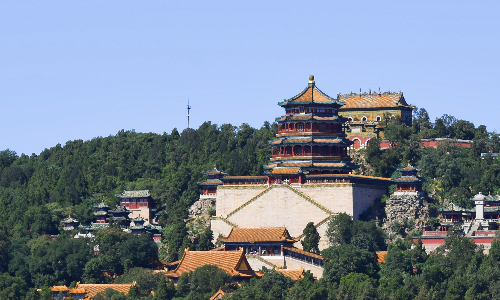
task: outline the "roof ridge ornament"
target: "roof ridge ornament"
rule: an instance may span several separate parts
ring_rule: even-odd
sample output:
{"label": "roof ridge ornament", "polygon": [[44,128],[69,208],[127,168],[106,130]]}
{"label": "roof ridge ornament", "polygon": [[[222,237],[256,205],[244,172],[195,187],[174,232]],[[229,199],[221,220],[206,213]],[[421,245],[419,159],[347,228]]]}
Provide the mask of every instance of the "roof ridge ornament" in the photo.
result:
{"label": "roof ridge ornament", "polygon": [[309,78],[309,83],[307,83],[311,86],[314,86],[315,85],[314,76],[315,75],[310,75]]}

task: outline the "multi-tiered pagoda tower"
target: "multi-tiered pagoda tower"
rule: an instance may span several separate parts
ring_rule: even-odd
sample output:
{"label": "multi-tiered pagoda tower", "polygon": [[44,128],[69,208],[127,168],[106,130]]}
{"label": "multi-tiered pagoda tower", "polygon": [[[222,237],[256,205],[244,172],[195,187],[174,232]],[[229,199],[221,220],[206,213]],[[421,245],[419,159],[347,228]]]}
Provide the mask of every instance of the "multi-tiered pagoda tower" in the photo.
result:
{"label": "multi-tiered pagoda tower", "polygon": [[279,182],[302,183],[306,174],[347,174],[357,167],[351,160],[347,153],[347,148],[353,143],[347,139],[342,125],[348,120],[338,115],[338,108],[345,104],[336,98],[332,98],[315,86],[314,76],[310,76],[308,86],[299,94],[278,104],[286,110],[286,115],[276,119],[278,126],[278,133],[272,143],[272,156],[271,161],[266,167],[271,182]]}

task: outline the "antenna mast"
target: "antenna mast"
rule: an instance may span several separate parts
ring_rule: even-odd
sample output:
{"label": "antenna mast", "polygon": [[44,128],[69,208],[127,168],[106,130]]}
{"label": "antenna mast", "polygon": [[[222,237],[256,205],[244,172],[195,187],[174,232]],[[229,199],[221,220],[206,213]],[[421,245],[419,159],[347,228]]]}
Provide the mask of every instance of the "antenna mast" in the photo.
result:
{"label": "antenna mast", "polygon": [[189,99],[188,97],[187,112],[188,128],[187,126],[188,130],[190,128],[189,125],[189,119],[190,115],[189,114],[191,107],[189,104]]}

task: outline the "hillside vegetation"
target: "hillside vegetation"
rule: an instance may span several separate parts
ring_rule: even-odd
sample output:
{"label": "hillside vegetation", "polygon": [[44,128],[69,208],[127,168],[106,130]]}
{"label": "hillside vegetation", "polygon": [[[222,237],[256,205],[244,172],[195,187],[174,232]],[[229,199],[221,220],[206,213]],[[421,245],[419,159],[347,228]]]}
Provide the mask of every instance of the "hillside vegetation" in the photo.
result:
{"label": "hillside vegetation", "polygon": [[[45,150],[38,155],[19,155],[8,149],[0,152],[0,298],[22,299],[26,294],[28,299],[36,299],[35,287],[70,284],[81,280],[87,282],[111,282],[114,276],[153,278],[136,267],[144,267],[158,259],[177,260],[185,248],[209,250],[212,234],[210,229],[200,233],[194,245],[187,237],[186,219],[189,206],[199,198],[200,188],[196,183],[204,179],[203,171],[211,169],[214,165],[232,175],[260,175],[271,154],[269,142],[276,134],[276,125],[266,122],[259,130],[244,124],[238,127],[228,124],[220,126],[207,122],[196,129],[188,129],[180,133],[175,129],[169,134],[139,133],[132,131],[121,131],[112,136],[95,138],[89,141],[75,140]],[[381,150],[375,140],[363,151],[364,159],[369,166],[361,166],[359,171],[365,174],[389,177],[394,176],[397,168],[410,163],[421,168],[421,175],[428,180],[424,187],[437,199],[435,207],[452,200],[464,206],[470,205],[468,199],[477,192],[496,193],[500,191],[500,161],[489,156],[481,161],[480,152],[500,152],[499,135],[487,131],[484,126],[475,127],[472,123],[445,115],[431,123],[425,109],[416,110],[413,127],[401,126],[399,119],[386,122],[385,137],[395,144],[393,148]],[[310,295],[334,295],[341,292],[355,294],[364,289],[354,283],[361,282],[372,295],[390,295],[393,286],[410,299],[418,294],[419,281],[414,277],[408,262],[410,258],[418,272],[430,272],[436,276],[433,282],[425,281],[426,293],[446,285],[443,281],[447,275],[433,269],[436,264],[451,264],[444,255],[428,261],[428,269],[417,267],[417,263],[423,264],[427,258],[411,258],[410,245],[406,242],[389,248],[396,265],[388,264],[379,272],[376,266],[369,272],[346,273],[342,278],[330,277],[316,284],[309,275],[302,283],[293,284],[271,272],[266,279],[287,282],[283,286],[296,296],[303,290],[312,289]],[[126,235],[114,227],[98,233],[95,240],[71,239],[63,234],[53,240],[48,236],[60,234],[60,220],[70,215],[84,224],[92,222],[92,206],[101,201],[112,207],[119,202],[115,195],[125,190],[149,189],[157,207],[162,211],[160,223],[164,228],[164,239],[159,248],[142,237]],[[449,142],[436,148],[419,148],[419,139],[434,137],[446,137],[474,140],[472,148],[458,147]],[[338,253],[341,246],[355,254],[358,246],[339,244],[331,247],[324,255],[349,260]],[[164,292],[173,293],[182,299],[190,290],[163,286]],[[468,259],[488,260],[479,249],[471,249]],[[394,267],[399,277],[384,282],[381,278],[392,272]],[[97,244],[101,247],[99,257],[93,255],[92,246]],[[267,280],[251,283],[257,288]],[[408,284],[412,284],[412,291],[404,291]],[[244,294],[238,292],[235,297],[245,299]],[[162,281],[155,277],[154,288]],[[102,270],[107,270],[108,276],[103,276]],[[457,245],[466,241],[456,240]]]}

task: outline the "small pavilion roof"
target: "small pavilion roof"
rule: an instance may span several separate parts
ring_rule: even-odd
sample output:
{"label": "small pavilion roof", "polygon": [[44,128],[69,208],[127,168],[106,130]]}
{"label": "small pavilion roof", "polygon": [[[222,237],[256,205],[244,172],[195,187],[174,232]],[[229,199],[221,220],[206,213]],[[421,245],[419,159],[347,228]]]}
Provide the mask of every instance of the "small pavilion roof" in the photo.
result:
{"label": "small pavilion roof", "polygon": [[71,216],[67,216],[69,217],[62,220],[61,221],[61,222],[66,223],[78,223],[78,220],[71,217]]}
{"label": "small pavilion roof", "polygon": [[210,170],[202,172],[204,173],[202,174],[209,175],[227,175],[227,173],[223,171],[217,169],[215,164],[214,167],[214,168]]}
{"label": "small pavilion roof", "polygon": [[289,242],[296,242],[297,240],[291,237],[286,227],[273,227],[251,228],[245,228],[233,227],[227,237],[223,237],[219,238],[220,241],[225,242],[280,242],[284,241]]}
{"label": "small pavilion roof", "polygon": [[285,276],[289,277],[293,280],[295,281],[300,279],[304,277],[304,274],[305,272],[303,267],[299,268],[301,269],[294,269],[296,270],[288,269],[282,269],[276,268],[275,270],[279,273],[283,274]]}
{"label": "small pavilion roof", "polygon": [[204,185],[208,186],[217,185],[221,185],[224,183],[221,180],[217,179],[210,179],[206,180],[202,182],[198,182],[198,185]]}
{"label": "small pavilion roof", "polygon": [[339,102],[338,99],[329,96],[316,87],[314,79],[314,76],[310,76],[309,84],[305,89],[295,96],[289,99],[285,99],[283,102],[279,102],[279,106],[299,105],[310,104],[334,104],[341,105],[344,103]]}
{"label": "small pavilion roof", "polygon": [[85,297],[89,299],[93,299],[98,293],[102,293],[103,292],[107,289],[112,289],[120,293],[127,294],[128,294],[130,288],[136,285],[136,281],[132,283],[122,284],[83,284],[77,283],[76,287],[74,288],[79,290],[84,289],[85,291]]}
{"label": "small pavilion roof", "polygon": [[221,269],[233,277],[245,277],[249,278],[262,276],[262,274],[253,271],[244,254],[243,251],[191,251],[187,248],[185,251],[182,259],[175,270],[166,273],[167,277],[179,278],[184,273],[193,271],[197,268],[206,265],[214,265]]}
{"label": "small pavilion roof", "polygon": [[394,182],[399,183],[406,183],[415,182],[419,182],[421,181],[418,177],[414,176],[401,176],[394,179]]}
{"label": "small pavilion roof", "polygon": [[438,211],[443,212],[454,212],[469,211],[469,210],[459,206],[452,202],[451,203],[438,209]]}
{"label": "small pavilion roof", "polygon": [[136,222],[142,222],[140,221],[144,222],[147,220],[140,216],[137,217],[131,218],[131,221]]}
{"label": "small pavilion roof", "polygon": [[118,205],[115,207],[115,209],[107,211],[110,213],[124,213],[129,212],[129,211],[126,206]]}
{"label": "small pavilion roof", "polygon": [[403,172],[409,172],[413,171],[417,172],[421,170],[422,169],[417,168],[413,166],[408,163],[408,165],[404,167],[399,168],[396,170]]}
{"label": "small pavilion roof", "polygon": [[150,191],[148,190],[137,190],[135,191],[123,191],[123,193],[119,194],[114,195],[119,198],[144,198],[151,197]]}
{"label": "small pavilion roof", "polygon": [[50,287],[50,289],[52,292],[56,292],[67,291],[69,290],[67,286],[63,285],[64,286],[54,286]]}
{"label": "small pavilion roof", "polygon": [[101,202],[93,207],[97,208],[108,208],[108,207],[104,202]]}
{"label": "small pavilion roof", "polygon": [[383,93],[366,93],[366,92],[362,94],[357,93],[353,93],[341,95],[339,99],[346,104],[339,109],[343,110],[356,109],[379,108],[386,108],[403,107],[414,108],[410,104],[409,106],[405,99],[402,92],[396,93],[387,92]]}

